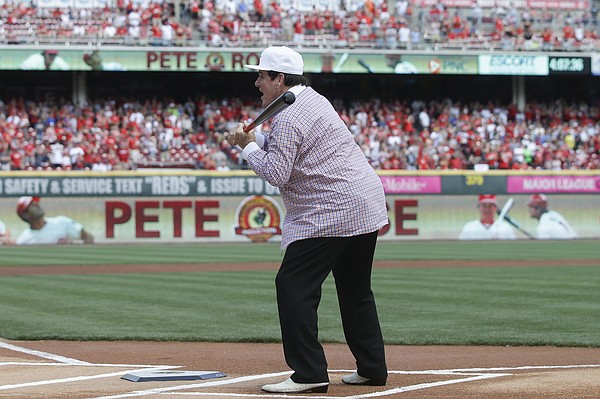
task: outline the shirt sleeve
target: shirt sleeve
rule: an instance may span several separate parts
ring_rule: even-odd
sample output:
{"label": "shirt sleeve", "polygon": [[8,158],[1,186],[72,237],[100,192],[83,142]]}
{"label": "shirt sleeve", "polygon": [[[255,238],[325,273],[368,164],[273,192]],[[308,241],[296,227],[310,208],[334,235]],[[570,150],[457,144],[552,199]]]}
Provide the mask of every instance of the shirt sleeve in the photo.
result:
{"label": "shirt sleeve", "polygon": [[[284,116],[285,111],[274,119],[272,126],[272,132],[268,142],[269,151],[260,150],[257,145],[248,149],[247,156],[247,160],[249,165],[257,175],[261,177],[275,187],[283,187],[289,180],[298,149],[302,140],[301,135],[297,127],[295,127],[292,121],[294,117]],[[249,143],[245,150],[253,143]]]}
{"label": "shirt sleeve", "polygon": [[256,132],[255,133],[255,141],[257,145],[261,148],[264,148],[265,141],[265,137],[262,133]]}
{"label": "shirt sleeve", "polygon": [[248,160],[248,156],[253,152],[257,150],[260,150],[260,146],[255,142],[251,142],[243,149],[242,153],[242,157],[244,160]]}
{"label": "shirt sleeve", "polygon": [[255,132],[255,142],[250,143],[243,149],[242,154],[242,159],[247,160],[249,154],[254,151],[258,149],[264,149],[265,144],[266,140],[265,136],[261,133]]}

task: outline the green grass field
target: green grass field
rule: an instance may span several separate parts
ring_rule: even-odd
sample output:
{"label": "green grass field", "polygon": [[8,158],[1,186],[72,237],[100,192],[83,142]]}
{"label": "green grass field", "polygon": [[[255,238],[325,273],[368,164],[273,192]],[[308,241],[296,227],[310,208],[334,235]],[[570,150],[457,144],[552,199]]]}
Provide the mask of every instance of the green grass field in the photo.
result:
{"label": "green grass field", "polygon": [[[600,346],[600,241],[536,242],[380,242],[376,255],[378,260],[397,260],[399,265],[409,260],[510,260],[510,267],[431,267],[380,269],[374,270],[373,283],[385,339],[387,344],[444,344]],[[232,341],[276,342],[280,338],[275,301],[274,271],[218,272],[135,274],[99,274],[0,276],[0,336],[8,339],[125,340]],[[277,244],[196,244],[182,245],[0,247],[0,268],[10,266],[97,265],[112,263],[127,264],[267,261],[280,262],[281,255]],[[319,320],[322,341],[342,342],[343,338],[332,278],[325,285]],[[552,267],[524,266],[527,260],[553,260]],[[587,265],[578,265],[577,260],[588,260]]]}

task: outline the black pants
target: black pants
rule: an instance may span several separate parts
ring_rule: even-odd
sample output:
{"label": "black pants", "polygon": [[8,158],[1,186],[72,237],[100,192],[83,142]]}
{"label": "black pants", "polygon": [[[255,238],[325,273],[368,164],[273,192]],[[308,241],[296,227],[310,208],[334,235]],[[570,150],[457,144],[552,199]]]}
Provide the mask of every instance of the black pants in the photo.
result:
{"label": "black pants", "polygon": [[323,282],[333,270],[344,332],[347,343],[356,360],[357,370],[361,376],[369,378],[379,378],[387,375],[383,340],[371,285],[371,272],[377,237],[377,232],[353,237],[318,238],[302,240],[292,243],[287,249],[281,266],[276,278],[277,299],[284,353],[287,364],[294,372],[291,379],[298,383],[315,383],[328,381],[327,364],[323,348],[318,340],[318,324],[317,309],[320,302]]}

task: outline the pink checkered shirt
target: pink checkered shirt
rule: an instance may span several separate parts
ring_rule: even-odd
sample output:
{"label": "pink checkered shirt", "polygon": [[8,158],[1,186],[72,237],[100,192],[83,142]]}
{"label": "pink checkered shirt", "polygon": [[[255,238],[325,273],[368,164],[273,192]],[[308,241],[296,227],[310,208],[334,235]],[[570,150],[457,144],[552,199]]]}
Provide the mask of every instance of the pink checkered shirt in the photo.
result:
{"label": "pink checkered shirt", "polygon": [[247,162],[254,172],[272,185],[279,188],[286,210],[281,247],[285,249],[292,242],[303,239],[322,237],[344,237],[360,235],[375,231],[388,223],[384,192],[380,179],[368,162],[350,132],[329,101],[310,87],[306,87],[297,97],[295,103],[273,118],[270,133],[266,133],[263,148],[252,151],[247,157]]}

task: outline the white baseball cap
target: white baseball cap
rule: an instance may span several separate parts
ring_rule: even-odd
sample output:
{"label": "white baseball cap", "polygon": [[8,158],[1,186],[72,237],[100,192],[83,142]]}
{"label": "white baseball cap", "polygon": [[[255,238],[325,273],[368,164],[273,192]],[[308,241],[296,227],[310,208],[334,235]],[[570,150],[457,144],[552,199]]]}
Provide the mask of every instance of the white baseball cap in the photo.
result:
{"label": "white baseball cap", "polygon": [[258,65],[245,65],[246,68],[257,70],[273,71],[278,72],[296,75],[302,75],[304,64],[301,54],[285,46],[273,46],[265,49],[261,54],[260,60]]}

